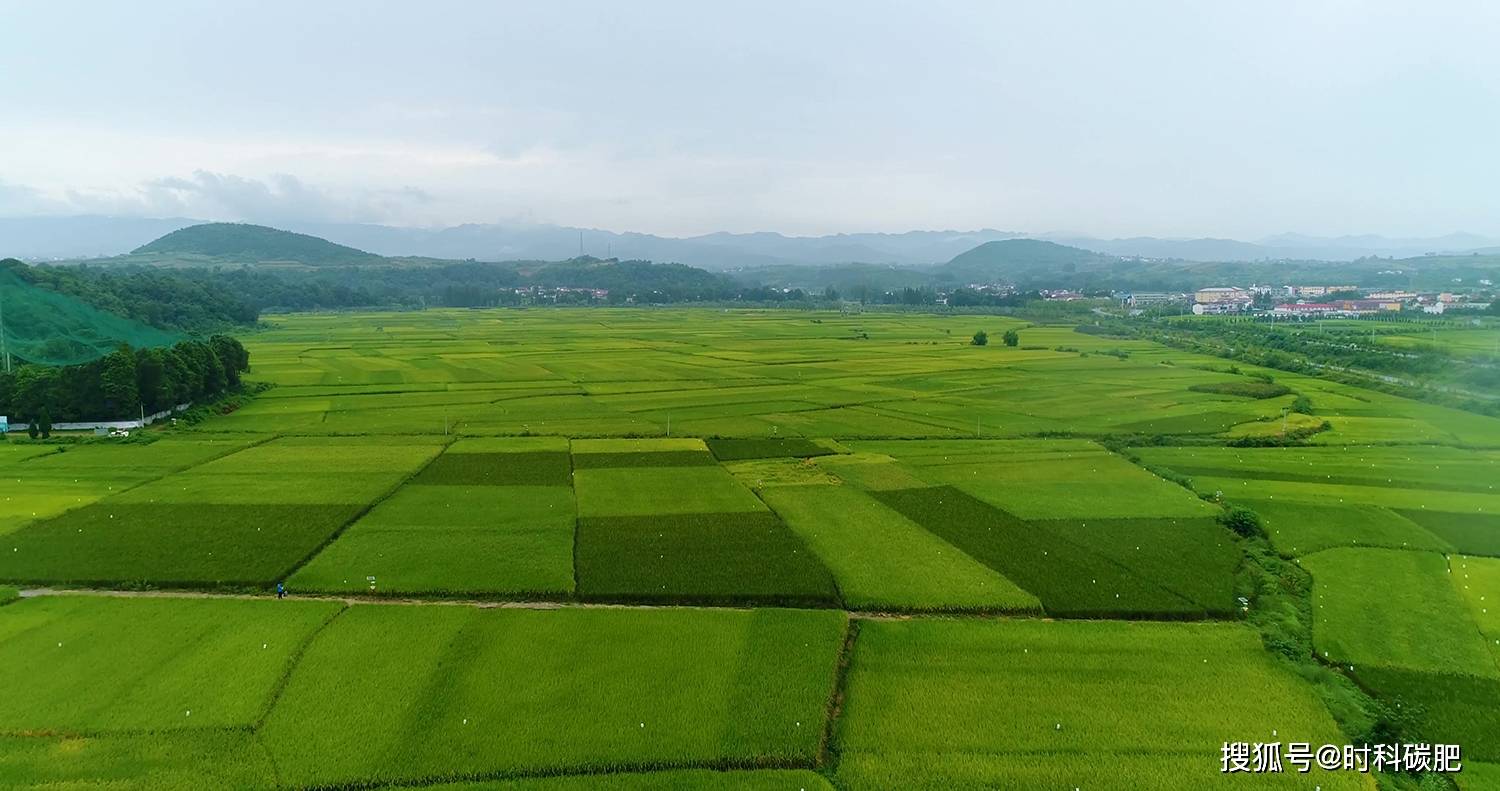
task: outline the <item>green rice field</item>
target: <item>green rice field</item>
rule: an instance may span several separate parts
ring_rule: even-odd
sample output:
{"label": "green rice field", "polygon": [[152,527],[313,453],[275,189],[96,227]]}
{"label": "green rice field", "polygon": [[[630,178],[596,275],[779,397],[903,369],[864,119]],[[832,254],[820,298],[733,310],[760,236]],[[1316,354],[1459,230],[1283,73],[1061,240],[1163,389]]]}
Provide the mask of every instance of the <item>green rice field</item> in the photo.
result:
{"label": "green rice field", "polygon": [[[1380,710],[1399,711],[1402,739],[1462,743],[1468,770],[1452,778],[1462,790],[1493,787],[1500,741],[1500,420],[1300,375],[1266,372],[1171,348],[999,316],[625,308],[274,315],[244,338],[261,391],[230,412],[121,439],[82,437],[0,441],[0,665],[15,682],[0,697],[0,789],[128,789],[800,789],[1431,789],[1348,771],[1229,777],[1218,770],[1224,741],[1350,743]],[[1266,535],[1244,537],[1222,523],[1233,507],[1252,510]],[[970,346],[975,330],[1019,330],[1021,346]],[[1296,398],[1313,405],[1285,425],[1317,431],[1273,448]]]}

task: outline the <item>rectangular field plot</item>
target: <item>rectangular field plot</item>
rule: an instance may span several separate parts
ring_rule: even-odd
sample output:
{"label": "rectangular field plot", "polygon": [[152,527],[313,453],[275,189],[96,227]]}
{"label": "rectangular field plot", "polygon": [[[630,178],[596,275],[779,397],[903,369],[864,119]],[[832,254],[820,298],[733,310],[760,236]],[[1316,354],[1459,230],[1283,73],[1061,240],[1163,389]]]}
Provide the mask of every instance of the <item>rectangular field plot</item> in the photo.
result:
{"label": "rectangular field plot", "polygon": [[58,517],[33,523],[6,537],[11,551],[0,553],[0,578],[38,582],[125,583],[192,586],[269,584],[287,574],[358,513],[434,457],[441,447],[433,442],[383,441],[352,438],[285,438],[235,452]]}
{"label": "rectangular field plot", "polygon": [[[1483,638],[1500,669],[1500,559],[1483,557],[1449,556],[1451,578],[1461,598],[1466,602]],[[1494,701],[1500,711],[1500,696]]]}
{"label": "rectangular field plot", "polygon": [[850,442],[856,450],[890,455],[932,485],[953,485],[1024,519],[1061,519],[1212,516],[1217,510],[1182,488],[1156,477],[1092,442],[1072,440],[966,441],[940,442]]}
{"label": "rectangular field plot", "polygon": [[265,585],[282,577],[321,545],[331,535],[359,513],[359,506],[342,504],[300,505],[199,504],[179,503],[144,504],[110,501],[94,504],[23,528],[0,540],[0,579],[45,583],[104,585],[112,583],[145,583],[168,586],[233,585]]}
{"label": "rectangular field plot", "polygon": [[204,789],[269,789],[277,786],[276,772],[269,755],[250,730],[212,728],[206,729],[59,736],[55,735],[0,736],[0,788],[33,791],[53,791],[57,789],[150,789],[154,791],[200,791]]}
{"label": "rectangular field plot", "polygon": [[269,705],[274,688],[305,641],[343,607],[338,603],[46,596],[0,607],[0,663],[15,680],[0,697],[0,732],[15,735],[31,732],[90,733],[129,730],[228,728],[251,726]]}
{"label": "rectangular field plot", "polygon": [[285,783],[297,786],[370,784],[503,773],[547,773],[673,766],[689,763],[780,764],[812,761],[818,752],[845,627],[845,615],[830,611],[557,610],[551,611],[369,605],[350,608],[309,647],[261,732]]}
{"label": "rectangular field plot", "polygon": [[375,593],[501,594],[522,595],[566,594],[573,590],[573,541],[575,509],[571,487],[563,486],[475,486],[407,484],[360,519],[293,576],[288,584],[298,591],[370,592],[369,577],[375,577]]}
{"label": "rectangular field plot", "polygon": [[[1232,787],[1218,769],[1222,742],[1251,739],[1342,743],[1343,737],[1313,692],[1267,656],[1255,632],[1232,625],[911,620],[862,622],[848,677],[844,711],[836,736],[841,754],[838,776],[849,788],[1121,788],[1176,789]],[[1354,773],[1319,773],[1316,778],[1283,775],[1289,788],[1370,789],[1370,778]],[[1247,776],[1243,787],[1266,788],[1267,775]]]}
{"label": "rectangular field plot", "polygon": [[1426,741],[1461,745],[1466,767],[1472,761],[1500,761],[1500,679],[1368,666],[1356,669],[1353,674],[1361,684],[1392,706],[1400,706],[1411,721],[1406,727],[1413,737]]}
{"label": "rectangular field plot", "polygon": [[1048,614],[1099,618],[1115,615],[1155,615],[1165,617],[1202,617],[1208,608],[1164,587],[1178,577],[1177,588],[1194,589],[1213,583],[1197,583],[1195,577],[1222,574],[1223,569],[1176,566],[1171,577],[1142,576],[1112,558],[1047,529],[1041,522],[1028,523],[950,486],[873,492],[877,500],[998,572],[1038,598]]}
{"label": "rectangular field plot", "polygon": [[568,455],[564,452],[472,453],[448,452],[437,458],[414,478],[414,483],[425,485],[444,485],[467,486],[543,485],[564,486],[568,483],[570,472]]}
{"label": "rectangular field plot", "polygon": [[1275,547],[1284,555],[1304,555],[1335,547],[1377,547],[1448,552],[1452,545],[1408,518],[1386,508],[1353,504],[1323,504],[1289,500],[1239,499],[1236,504],[1249,508],[1261,517]]}
{"label": "rectangular field plot", "polygon": [[836,452],[819,441],[801,438],[787,439],[723,439],[709,440],[708,445],[715,457],[721,461],[735,461],[753,459],[789,457],[803,458],[830,455]]}
{"label": "rectangular field plot", "polygon": [[1041,602],[1006,578],[862,492],[846,485],[768,486],[761,494],[778,515],[807,542],[833,573],[847,607],[877,610],[964,610],[1039,611]]}
{"label": "rectangular field plot", "polygon": [[1473,513],[1463,514],[1423,509],[1411,509],[1398,512],[1403,516],[1449,544],[1452,549],[1460,553],[1500,557],[1500,513]]}
{"label": "rectangular field plot", "polygon": [[653,516],[580,518],[578,526],[577,569],[579,594],[588,598],[696,603],[768,602],[781,604],[828,605],[837,601],[830,573],[801,540],[774,515],[765,511]]}
{"label": "rectangular field plot", "polygon": [[1449,560],[1437,553],[1378,549],[1328,549],[1300,560],[1313,579],[1314,644],[1319,653],[1335,663],[1359,666],[1367,665],[1500,679],[1500,672],[1470,611],[1450,579]]}
{"label": "rectangular field plot", "polygon": [[367,504],[385,494],[438,455],[442,445],[436,440],[420,439],[287,437],[245,449],[127,492],[120,501],[137,503],[290,504]]}
{"label": "rectangular field plot", "polygon": [[707,465],[666,468],[589,468],[576,470],[574,477],[580,516],[640,516],[765,511],[765,505],[723,468]]}
{"label": "rectangular field plot", "polygon": [[1154,581],[1163,588],[1192,602],[1213,616],[1227,616],[1235,610],[1235,574],[1241,562],[1241,554],[1232,534],[1212,519],[1137,518],[1133,519],[1033,520],[1032,525],[1060,539],[1090,550],[1114,562],[1140,578]]}
{"label": "rectangular field plot", "polygon": [[676,467],[713,465],[717,463],[701,439],[664,439],[580,439],[572,442],[573,464],[576,469],[647,467]]}
{"label": "rectangular field plot", "polygon": [[1147,462],[1193,478],[1250,478],[1265,481],[1413,490],[1420,492],[1440,491],[1500,495],[1500,452],[1468,450],[1435,446],[1403,447],[1380,447],[1292,448],[1228,448],[1222,447],[1142,448],[1135,451]]}
{"label": "rectangular field plot", "polygon": [[173,439],[144,444],[116,445],[93,443],[76,446],[0,444],[0,537],[30,522],[55,516],[65,511],[84,506],[129,488],[232,452],[249,444],[249,440]]}

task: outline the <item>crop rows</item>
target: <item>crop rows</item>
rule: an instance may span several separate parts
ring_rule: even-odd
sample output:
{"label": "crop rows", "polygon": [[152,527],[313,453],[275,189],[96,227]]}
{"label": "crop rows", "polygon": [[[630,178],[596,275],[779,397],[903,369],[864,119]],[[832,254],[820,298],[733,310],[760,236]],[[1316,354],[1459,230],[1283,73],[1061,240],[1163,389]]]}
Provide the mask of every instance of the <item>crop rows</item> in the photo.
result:
{"label": "crop rows", "polygon": [[[1254,632],[1232,625],[914,619],[861,621],[850,648],[845,614],[826,610],[565,609],[533,610],[206,599],[124,599],[46,596],[0,609],[0,661],[31,685],[0,701],[0,785],[111,783],[187,789],[206,783],[238,787],[335,787],[485,781],[475,788],[784,788],[827,788],[827,775],[849,789],[1027,784],[1039,777],[1073,785],[1102,780],[1110,763],[1148,787],[1181,787],[1182,777],[1213,778],[1219,742],[1257,733],[1274,720],[1286,738],[1335,742],[1337,731],[1316,697],[1262,651]],[[1360,788],[1357,775],[1321,775],[1323,788]],[[849,663],[841,707],[831,708],[840,661]]]}

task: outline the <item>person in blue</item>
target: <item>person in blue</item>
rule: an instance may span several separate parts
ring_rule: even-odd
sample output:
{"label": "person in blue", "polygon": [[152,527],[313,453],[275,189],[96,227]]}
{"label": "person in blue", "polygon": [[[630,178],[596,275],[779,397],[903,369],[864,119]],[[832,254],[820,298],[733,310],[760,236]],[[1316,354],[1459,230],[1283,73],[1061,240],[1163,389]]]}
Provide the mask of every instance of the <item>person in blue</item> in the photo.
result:
{"label": "person in blue", "polygon": [[284,583],[278,582],[276,587],[277,597],[279,599],[284,599],[286,595],[286,589]]}

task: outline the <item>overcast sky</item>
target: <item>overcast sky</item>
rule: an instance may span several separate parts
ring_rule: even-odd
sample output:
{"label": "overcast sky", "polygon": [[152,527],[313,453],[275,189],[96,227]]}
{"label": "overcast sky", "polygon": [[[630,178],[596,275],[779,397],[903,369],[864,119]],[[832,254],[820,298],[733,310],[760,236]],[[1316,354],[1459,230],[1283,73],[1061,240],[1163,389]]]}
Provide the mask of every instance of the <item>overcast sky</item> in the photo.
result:
{"label": "overcast sky", "polygon": [[0,1],[0,215],[94,213],[275,221],[286,218],[424,225],[521,220],[681,235],[720,230],[794,233],[945,228],[1253,238],[1272,233],[1426,235],[1461,230],[1500,235],[1500,4],[1492,2],[1155,2],[679,2],[155,2]]}

